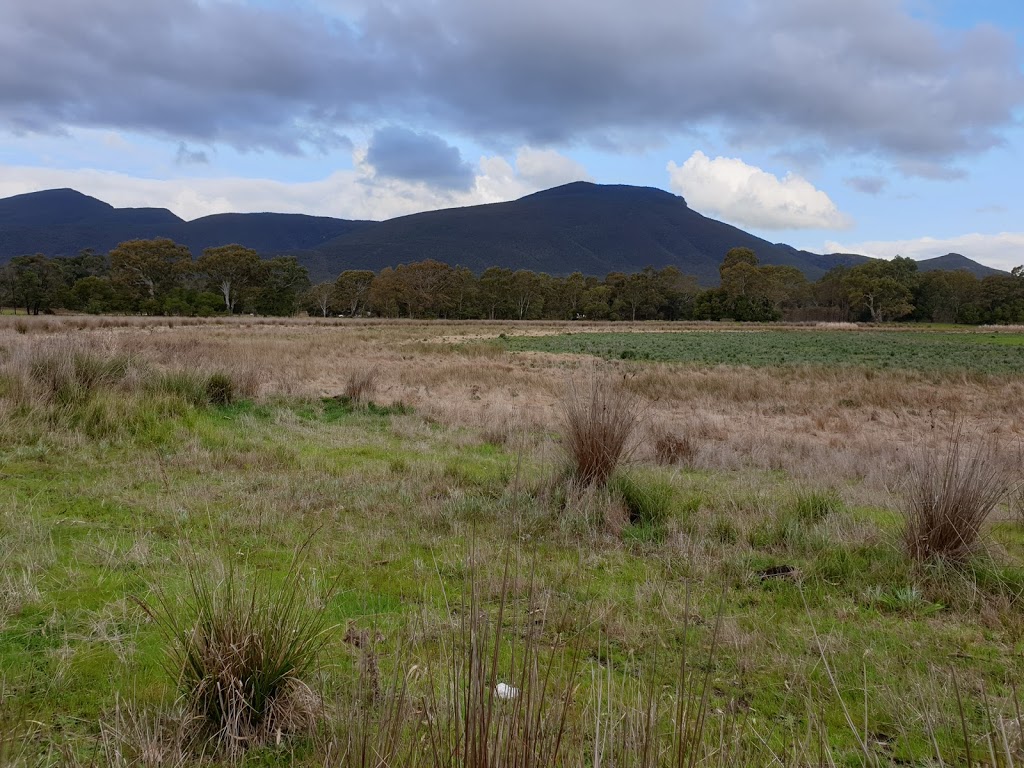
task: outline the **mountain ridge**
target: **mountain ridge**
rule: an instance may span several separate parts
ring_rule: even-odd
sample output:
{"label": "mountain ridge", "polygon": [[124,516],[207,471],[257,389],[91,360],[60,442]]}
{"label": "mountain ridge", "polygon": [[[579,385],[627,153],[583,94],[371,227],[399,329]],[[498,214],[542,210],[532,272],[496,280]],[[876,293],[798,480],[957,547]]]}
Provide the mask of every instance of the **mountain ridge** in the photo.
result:
{"label": "mountain ridge", "polygon": [[[539,271],[562,275],[576,271],[596,275],[675,266],[707,286],[718,282],[718,267],[726,251],[737,246],[753,248],[763,263],[795,266],[813,281],[836,265],[861,263],[869,258],[858,254],[818,254],[771,242],[692,210],[682,197],[654,187],[597,184],[580,181],[542,190],[512,201],[419,212],[379,222],[271,212],[214,214],[187,221],[164,208],[119,208],[70,188],[45,190],[0,199],[0,264],[20,254],[73,255],[88,248],[105,253],[126,239],[168,237],[189,247],[197,257],[203,248],[237,242],[258,251],[262,256],[295,255],[315,280],[331,279],[345,268],[374,269],[431,258],[480,272],[491,266]],[[966,269],[979,276],[1002,273],[955,253],[920,261],[919,269]]]}

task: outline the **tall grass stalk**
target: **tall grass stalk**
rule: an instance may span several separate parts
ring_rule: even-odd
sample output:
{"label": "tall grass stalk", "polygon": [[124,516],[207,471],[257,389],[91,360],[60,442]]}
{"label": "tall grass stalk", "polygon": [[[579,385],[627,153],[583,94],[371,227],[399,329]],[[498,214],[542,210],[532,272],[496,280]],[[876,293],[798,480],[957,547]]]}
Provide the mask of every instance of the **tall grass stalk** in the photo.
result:
{"label": "tall grass stalk", "polygon": [[[507,558],[496,616],[492,619],[485,609],[475,566],[471,567],[470,587],[460,606],[461,617],[439,664],[428,663],[427,742],[429,764],[437,768],[487,768],[494,765],[512,768],[542,768],[559,765],[581,661],[580,634],[570,641],[551,636],[549,605],[538,602],[534,568],[529,575],[528,613],[521,618],[528,623],[520,635],[509,627],[510,590],[513,579],[512,566]],[[559,671],[556,650],[566,648],[568,655],[565,668]],[[558,618],[557,627],[569,623],[567,613]]]}

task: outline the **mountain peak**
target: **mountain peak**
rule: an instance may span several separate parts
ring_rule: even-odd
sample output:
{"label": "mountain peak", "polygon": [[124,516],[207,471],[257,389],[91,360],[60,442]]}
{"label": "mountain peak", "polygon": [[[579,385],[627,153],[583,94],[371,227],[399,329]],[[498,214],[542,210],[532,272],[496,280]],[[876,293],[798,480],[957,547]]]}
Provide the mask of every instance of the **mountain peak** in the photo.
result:
{"label": "mountain peak", "polygon": [[685,201],[682,197],[658,188],[617,184],[599,184],[587,181],[575,181],[528,195],[521,199],[547,200],[561,198],[604,199],[620,201],[633,200],[640,202],[649,202],[654,200],[682,202],[685,206]]}
{"label": "mountain peak", "polygon": [[952,252],[941,256],[918,261],[918,270],[924,272],[936,270],[957,271],[965,271],[969,272],[979,279],[992,275],[1005,274],[1005,272],[981,264],[961,254]]}
{"label": "mountain peak", "polygon": [[109,204],[69,188],[60,188],[27,193],[0,200],[0,226],[7,228],[30,227],[42,227],[74,221],[82,221],[93,217],[107,215],[114,209]]}

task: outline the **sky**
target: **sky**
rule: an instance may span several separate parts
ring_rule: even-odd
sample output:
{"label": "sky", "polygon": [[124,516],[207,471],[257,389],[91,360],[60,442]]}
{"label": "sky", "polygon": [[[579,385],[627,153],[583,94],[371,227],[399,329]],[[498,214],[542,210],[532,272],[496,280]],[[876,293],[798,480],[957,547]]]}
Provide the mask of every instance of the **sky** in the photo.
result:
{"label": "sky", "polygon": [[68,186],[117,206],[164,206],[186,219],[227,211],[279,211],[378,220],[430,209],[509,200],[572,180],[652,186],[683,196],[692,208],[768,239],[815,251],[926,258],[953,251],[1005,270],[1024,262],[1024,2],[1019,0],[473,0],[0,0],[0,196]]}

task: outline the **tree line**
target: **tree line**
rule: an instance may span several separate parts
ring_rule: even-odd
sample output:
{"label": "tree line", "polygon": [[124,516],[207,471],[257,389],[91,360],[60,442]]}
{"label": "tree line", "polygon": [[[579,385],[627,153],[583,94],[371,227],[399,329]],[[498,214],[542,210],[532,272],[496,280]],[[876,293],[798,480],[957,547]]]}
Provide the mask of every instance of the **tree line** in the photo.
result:
{"label": "tree line", "polygon": [[722,260],[719,287],[701,290],[696,279],[671,266],[659,269],[649,267],[635,273],[612,272],[601,278],[576,272],[565,277],[492,266],[478,275],[466,268],[428,259],[379,270],[345,270],[334,280],[311,285],[307,270],[291,255],[263,260],[255,251],[236,244],[207,249],[195,260],[187,247],[166,239],[126,241],[105,255],[87,251],[73,257],[20,256],[0,268],[0,304],[36,314],[64,309],[92,313],[137,313],[157,315],[199,315],[231,314],[349,316],[468,319],[706,320],[770,321],[779,319],[883,322],[895,320],[968,323],[1024,323],[1024,269],[980,279],[966,271],[918,271],[916,261],[900,257],[835,268],[813,283],[793,266],[762,265],[751,248],[732,248]]}

